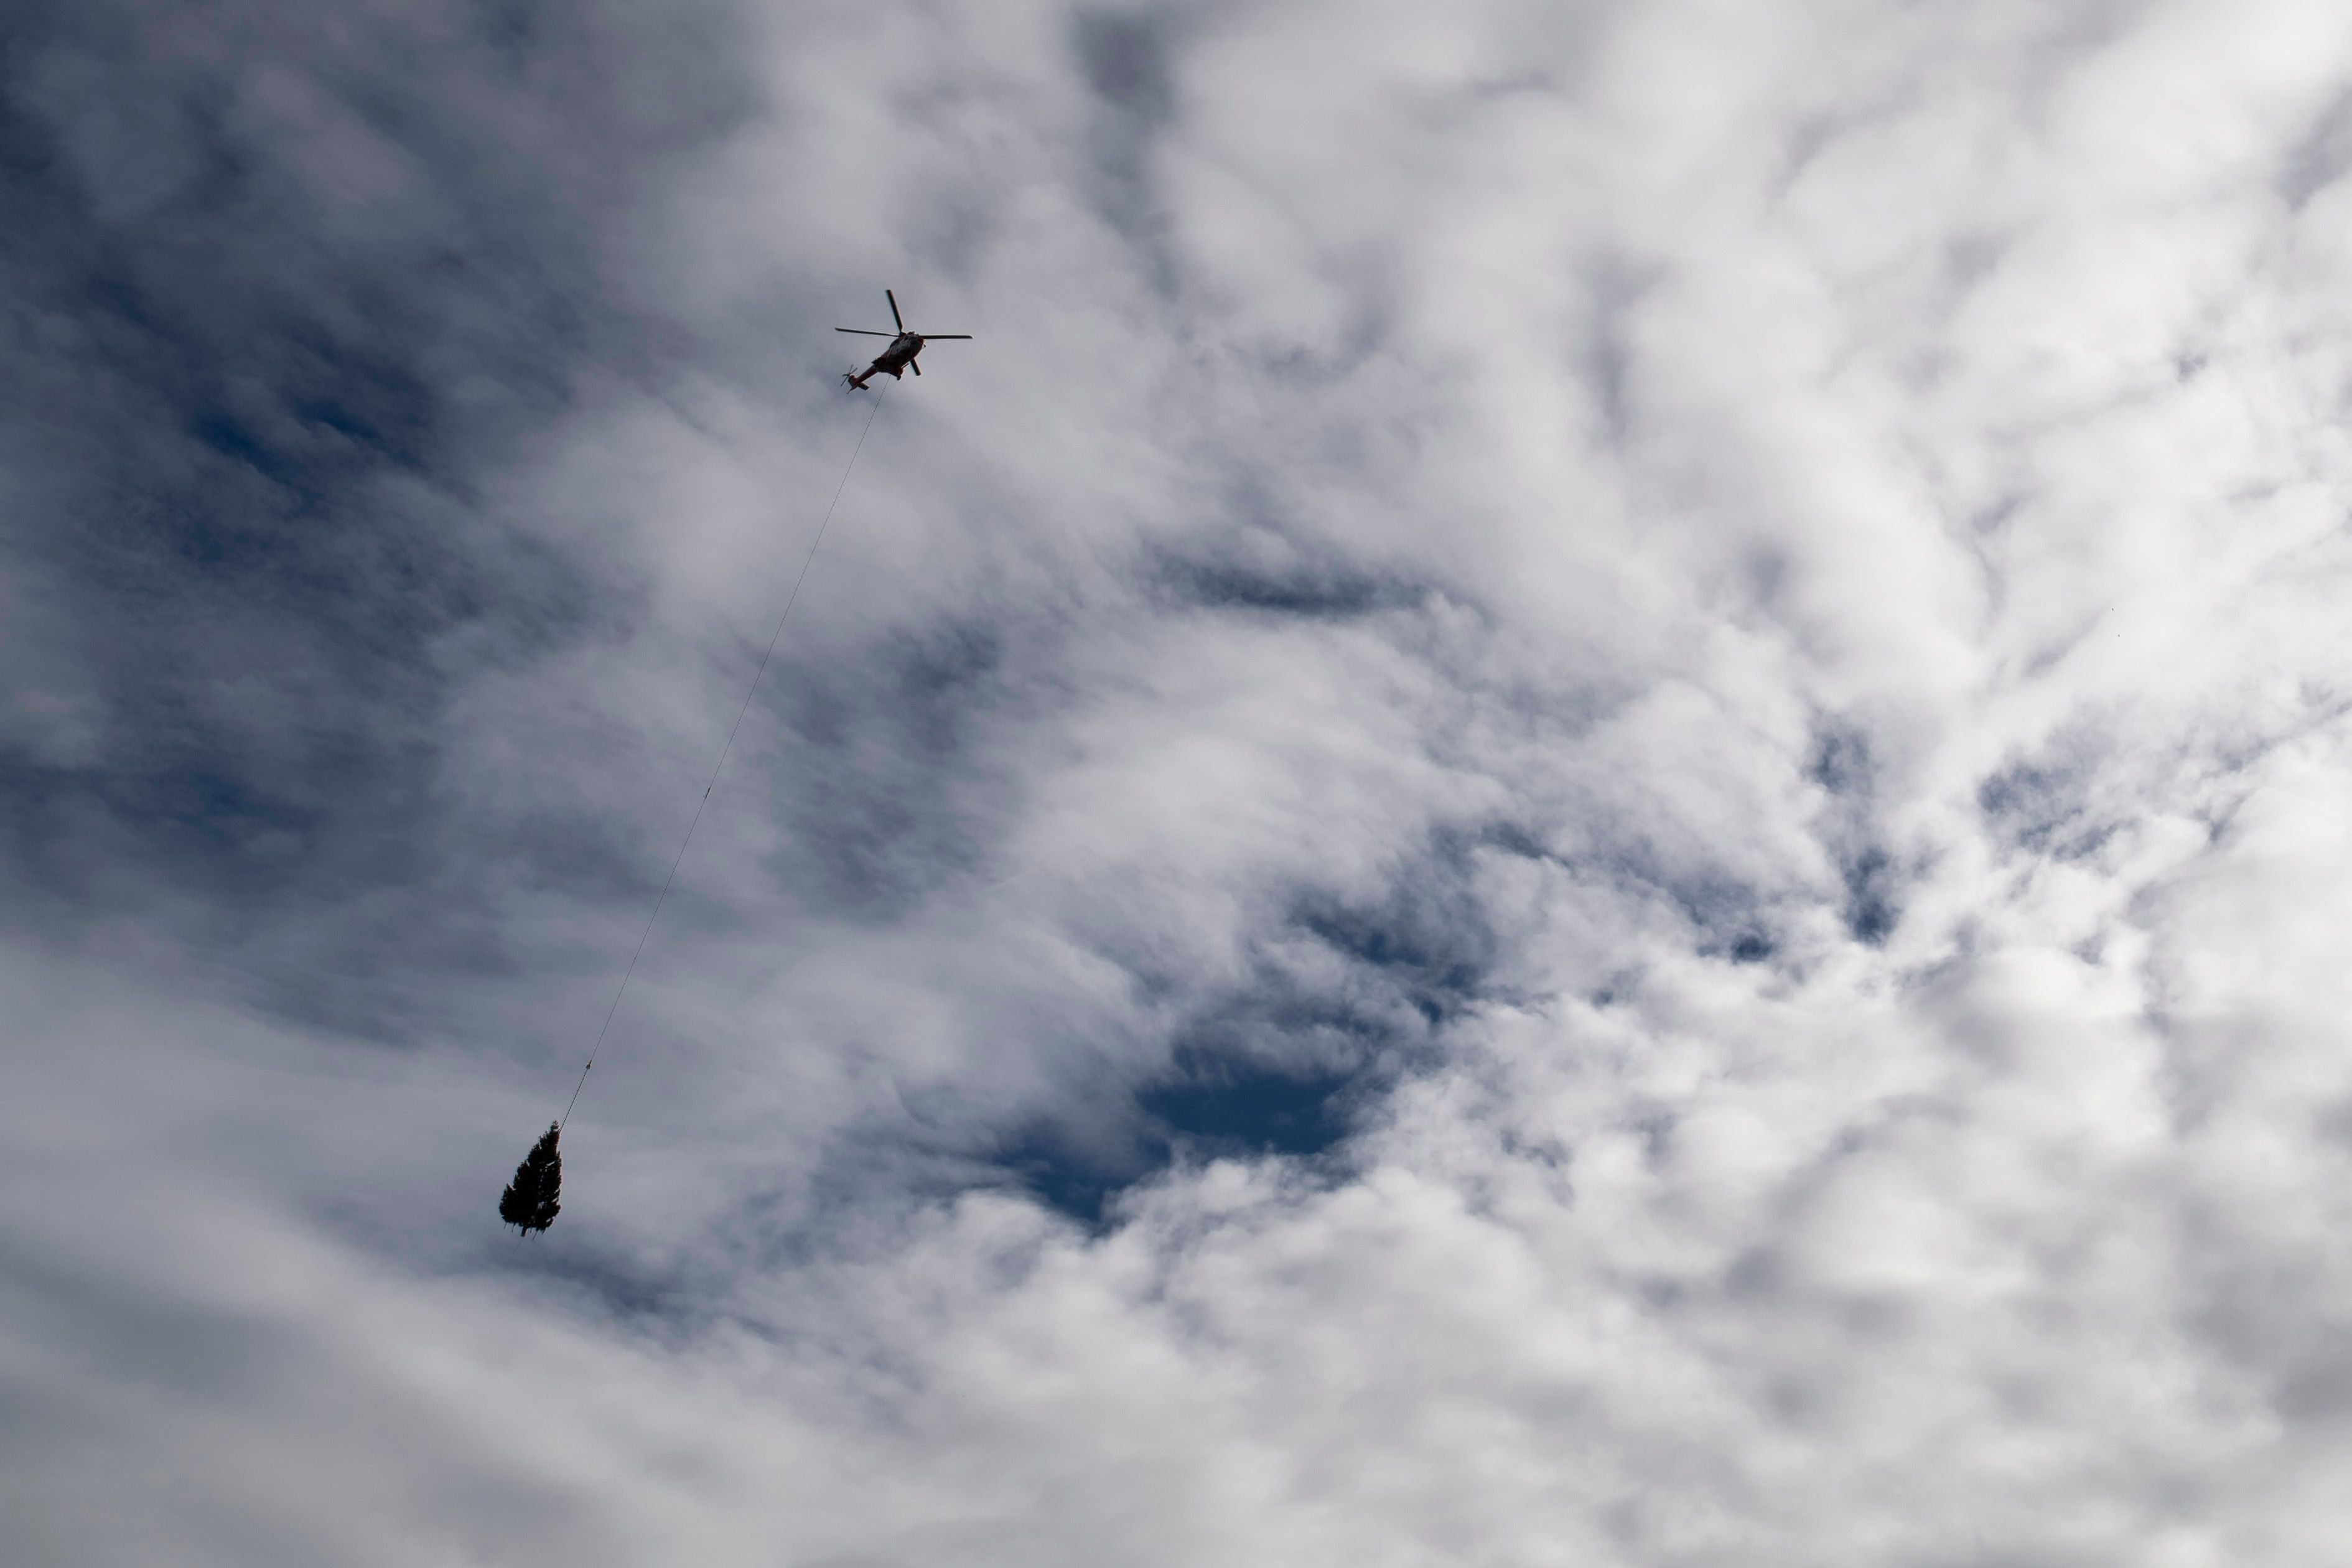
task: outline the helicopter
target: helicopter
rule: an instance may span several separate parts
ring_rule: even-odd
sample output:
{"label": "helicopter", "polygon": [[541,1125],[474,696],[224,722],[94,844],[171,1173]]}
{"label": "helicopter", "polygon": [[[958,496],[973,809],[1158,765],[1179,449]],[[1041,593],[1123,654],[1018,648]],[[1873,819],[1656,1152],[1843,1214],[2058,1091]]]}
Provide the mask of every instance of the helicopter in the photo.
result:
{"label": "helicopter", "polygon": [[851,389],[865,390],[869,378],[878,373],[886,373],[898,380],[906,369],[912,369],[919,378],[921,373],[917,359],[927,342],[943,339],[971,340],[971,334],[919,334],[906,329],[892,290],[886,289],[886,296],[898,326],[897,333],[861,329],[835,328],[836,332],[890,337],[893,341],[864,372],[845,374],[844,379]]}

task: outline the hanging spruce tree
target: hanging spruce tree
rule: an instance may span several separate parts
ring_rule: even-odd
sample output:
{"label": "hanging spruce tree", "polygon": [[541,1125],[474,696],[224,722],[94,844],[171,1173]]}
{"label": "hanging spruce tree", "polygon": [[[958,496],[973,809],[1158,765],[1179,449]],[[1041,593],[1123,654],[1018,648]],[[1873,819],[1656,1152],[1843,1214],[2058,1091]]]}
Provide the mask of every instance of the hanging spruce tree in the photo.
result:
{"label": "hanging spruce tree", "polygon": [[518,1227],[519,1233],[545,1232],[559,1215],[562,1162],[558,1147],[560,1126],[552,1122],[519,1167],[501,1198],[499,1211],[502,1220]]}

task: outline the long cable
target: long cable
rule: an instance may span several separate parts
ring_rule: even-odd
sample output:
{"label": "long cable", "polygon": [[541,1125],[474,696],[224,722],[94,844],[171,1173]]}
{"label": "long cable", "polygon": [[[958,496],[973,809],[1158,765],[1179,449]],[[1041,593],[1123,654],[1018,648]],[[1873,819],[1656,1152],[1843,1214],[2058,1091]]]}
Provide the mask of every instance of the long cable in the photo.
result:
{"label": "long cable", "polygon": [[749,687],[677,852],[593,1043],[573,1093],[557,1124],[559,1133],[574,1108],[667,897],[696,830],[737,738],[737,734],[763,679],[790,616],[877,416],[884,389],[877,389],[877,396],[792,586],[754,678]]}

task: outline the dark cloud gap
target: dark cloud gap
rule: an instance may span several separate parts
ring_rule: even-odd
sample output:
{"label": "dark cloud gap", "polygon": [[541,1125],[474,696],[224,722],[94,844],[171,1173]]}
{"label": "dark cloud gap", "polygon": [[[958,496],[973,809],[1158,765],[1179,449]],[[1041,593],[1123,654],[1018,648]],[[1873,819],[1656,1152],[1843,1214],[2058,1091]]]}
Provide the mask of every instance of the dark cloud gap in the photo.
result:
{"label": "dark cloud gap", "polygon": [[992,1157],[995,1169],[1059,1212],[1089,1226],[1103,1225],[1118,1194],[1187,1160],[1219,1157],[1326,1160],[1347,1140],[1360,1116],[1400,1076],[1432,1059],[1433,1035],[1486,998],[1502,944],[1470,885],[1481,834],[1442,832],[1396,870],[1381,897],[1353,900],[1322,889],[1296,892],[1280,923],[1261,935],[1247,980],[1183,1002],[1184,980],[1144,966],[1135,972],[1179,1013],[1161,1068],[1142,1059],[1104,1068],[1055,1115],[1024,1120]]}
{"label": "dark cloud gap", "polygon": [[1832,722],[1818,726],[1807,776],[1834,796],[1867,798],[1874,787],[1877,770],[1867,732],[1852,725]]}
{"label": "dark cloud gap", "polygon": [[1690,926],[1699,953],[1744,964],[1768,962],[1781,951],[1773,929],[1773,900],[1768,892],[1710,869],[1679,867],[1637,833],[1597,833],[1592,848],[1563,849],[1551,843],[1544,827],[1503,817],[1471,825],[1443,827],[1431,834],[1428,867],[1441,868],[1434,877],[1423,875],[1419,885],[1459,904],[1457,910],[1436,913],[1434,929],[1444,932],[1456,950],[1458,986],[1438,988],[1424,996],[1422,1010],[1434,1026],[1483,1002],[1512,1000],[1511,989],[1496,977],[1505,957],[1503,936],[1492,926],[1474,883],[1477,856],[1498,856],[1543,862],[1616,888],[1639,899],[1660,901]]}
{"label": "dark cloud gap", "polygon": [[1500,940],[1469,882],[1461,843],[1449,841],[1432,852],[1417,875],[1398,879],[1382,902],[1369,906],[1318,897],[1301,900],[1291,915],[1294,924],[1375,979],[1378,995],[1402,1003],[1431,1028],[1460,1016],[1480,998],[1485,982],[1498,958]]}
{"label": "dark cloud gap", "polygon": [[1477,857],[1486,849],[1484,830],[1439,828],[1417,850],[1402,856],[1374,896],[1349,896],[1324,886],[1294,889],[1279,922],[1260,935],[1247,983],[1196,1000],[1171,1037],[1172,1060],[1192,1079],[1259,1068],[1307,1079],[1329,1072],[1359,1078],[1386,1063],[1408,1063],[1424,1055],[1433,1033],[1461,1018],[1486,999],[1505,944],[1476,887]]}
{"label": "dark cloud gap", "polygon": [[1108,1159],[1098,1149],[1065,1138],[1060,1128],[1049,1123],[1033,1127],[1004,1144],[992,1162],[999,1171],[1045,1206],[1094,1231],[1108,1229],[1110,1208],[1116,1197],[1170,1163],[1165,1150],[1121,1160]]}
{"label": "dark cloud gap", "polygon": [[1177,601],[1209,608],[1320,619],[1347,619],[1415,606],[1420,596],[1407,584],[1347,570],[1276,574],[1255,571],[1237,563],[1170,563],[1158,574],[1160,586]]}
{"label": "dark cloud gap", "polygon": [[1816,827],[1838,868],[1844,893],[1842,918],[1853,939],[1869,946],[1882,945],[1901,921],[1903,870],[1881,839],[1874,809],[1882,767],[1866,731],[1851,722],[1831,720],[1818,723],[1807,776],[1830,797]]}
{"label": "dark cloud gap", "polygon": [[1557,858],[1539,832],[1522,824],[1507,820],[1499,820],[1483,825],[1468,838],[1468,847],[1525,859],[1548,861]]}
{"label": "dark cloud gap", "polygon": [[1616,879],[1630,889],[1644,889],[1665,900],[1692,929],[1699,953],[1743,963],[1763,962],[1778,949],[1769,933],[1769,909],[1757,888],[1706,871],[1678,870],[1646,857],[1618,855],[1609,860]]}
{"label": "dark cloud gap", "polygon": [[[1600,825],[1586,824],[1585,847],[1562,848],[1549,841],[1543,829],[1523,823],[1496,819],[1472,830],[1439,836],[1459,854],[1480,853],[1551,863],[1577,878],[1615,889],[1638,901],[1654,903],[1675,915],[1690,928],[1698,953],[1740,963],[1765,963],[1780,950],[1772,930],[1773,900],[1768,891],[1724,875],[1703,862],[1696,868],[1682,864],[1635,831],[1613,832]],[[1469,1001],[1510,999],[1491,974],[1482,973],[1477,987],[1465,995]],[[1493,952],[1498,966],[1502,950],[1498,938]]]}
{"label": "dark cloud gap", "polygon": [[1346,1134],[1347,1123],[1339,1100],[1359,1083],[1354,1074],[1333,1072],[1298,1076],[1265,1070],[1237,1070],[1228,1068],[1222,1071],[1150,1089],[1139,1097],[1139,1105],[1155,1128],[1164,1130],[1171,1141],[1212,1152],[1229,1149],[1245,1153],[1311,1157],[1327,1152]]}
{"label": "dark cloud gap", "polygon": [[1119,1126],[1118,1137],[1104,1137],[1106,1119],[1092,1119],[1083,1134],[1070,1122],[1029,1122],[1000,1149],[993,1161],[996,1169],[1048,1207],[1093,1230],[1109,1226],[1118,1196],[1183,1164],[1219,1158],[1259,1159],[1276,1157],[1315,1163],[1329,1156],[1349,1136],[1370,1090],[1364,1074],[1347,1070],[1293,1070],[1195,1056],[1181,1076],[1140,1089],[1110,1121]]}
{"label": "dark cloud gap", "polygon": [[1216,610],[1337,621],[1415,609],[1428,600],[1430,584],[1380,572],[1334,557],[1329,552],[1276,534],[1261,538],[1255,530],[1241,547],[1213,555],[1161,550],[1149,554],[1139,568],[1146,590],[1165,604]]}
{"label": "dark cloud gap", "polygon": [[1178,1047],[1171,1070],[1134,1083],[1117,1095],[1100,1089],[1046,1117],[1028,1117],[1001,1142],[988,1162],[993,1169],[1057,1211],[1091,1227],[1105,1225],[1118,1194],[1156,1179],[1183,1162],[1212,1158],[1318,1160],[1330,1154],[1352,1131],[1356,1117],[1394,1070],[1372,1058],[1317,1066],[1316,1059],[1331,1060],[1328,1048],[1310,1049],[1287,1061],[1232,1048],[1232,1040],[1214,1026]]}
{"label": "dark cloud gap", "polygon": [[1867,945],[1881,945],[1899,922],[1900,908],[1895,897],[1897,879],[1893,862],[1885,850],[1874,846],[1856,851],[1841,868],[1847,894],[1844,919],[1851,934]]}
{"label": "dark cloud gap", "polygon": [[1978,787],[1976,800],[1990,826],[2021,848],[2063,860],[2079,859],[2096,853],[2122,826],[2097,816],[2091,795],[2103,773],[2108,749],[2101,739],[2086,732],[2059,735],[2035,755],[2021,758],[1986,777]]}

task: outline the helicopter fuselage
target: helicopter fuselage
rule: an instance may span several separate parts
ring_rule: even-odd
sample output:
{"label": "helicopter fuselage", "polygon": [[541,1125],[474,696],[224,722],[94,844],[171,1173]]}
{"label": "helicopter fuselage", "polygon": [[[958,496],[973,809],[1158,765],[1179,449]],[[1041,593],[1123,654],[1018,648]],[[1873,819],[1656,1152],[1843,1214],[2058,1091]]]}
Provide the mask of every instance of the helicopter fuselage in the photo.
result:
{"label": "helicopter fuselage", "polygon": [[865,371],[847,378],[850,386],[862,390],[870,377],[877,374],[887,374],[897,380],[912,364],[924,345],[925,340],[919,333],[901,332]]}

